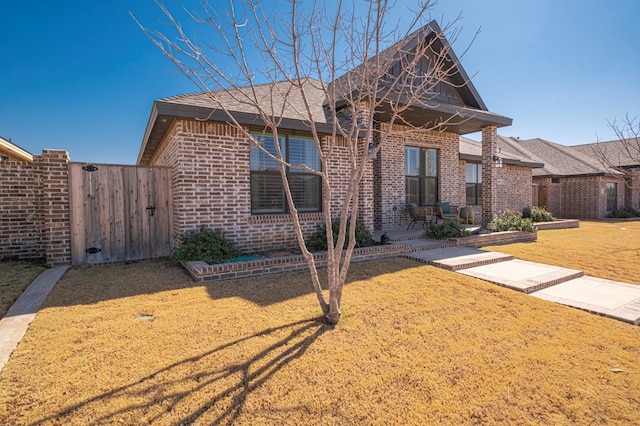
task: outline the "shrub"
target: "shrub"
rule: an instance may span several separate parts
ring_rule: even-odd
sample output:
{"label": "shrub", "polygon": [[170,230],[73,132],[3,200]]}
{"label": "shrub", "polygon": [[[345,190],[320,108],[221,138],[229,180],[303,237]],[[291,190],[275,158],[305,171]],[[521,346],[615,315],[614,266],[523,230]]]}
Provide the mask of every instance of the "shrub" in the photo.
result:
{"label": "shrub", "polygon": [[[530,217],[533,222],[549,222],[554,221],[554,217],[543,207],[533,207],[530,211],[529,219]],[[523,211],[523,218],[527,217]]]}
{"label": "shrub", "polygon": [[612,214],[612,217],[617,218],[631,218],[636,217],[640,215],[640,212],[630,207],[627,207],[619,209]]}
{"label": "shrub", "polygon": [[441,239],[467,237],[471,233],[466,230],[464,226],[457,221],[445,221],[441,224],[436,224],[431,226],[427,231],[427,236],[431,238],[441,240]]}
{"label": "shrub", "polygon": [[525,207],[522,212],[522,217],[525,218],[531,218],[531,208],[529,207]]}
{"label": "shrub", "polygon": [[197,231],[188,231],[179,237],[180,244],[173,252],[170,259],[174,261],[202,261],[211,264],[222,263],[238,256],[240,253],[232,242],[227,239],[221,231],[202,228]]}
{"label": "shrub", "polygon": [[[360,220],[356,220],[355,236],[356,242],[356,247],[363,247],[372,246],[374,242],[371,232],[368,230]],[[318,226],[316,232],[311,237],[309,245],[316,248],[318,250],[327,250],[328,246],[327,244],[326,227],[324,224]],[[333,239],[336,240],[338,235],[340,224],[339,219],[334,219],[332,223]],[[344,249],[346,249],[348,245],[348,238],[351,221],[348,219],[347,226],[347,238],[345,238]]]}
{"label": "shrub", "polygon": [[521,213],[508,210],[506,210],[503,214],[498,217],[494,218],[493,222],[496,226],[496,231],[517,231],[534,232],[537,228],[530,218],[523,218]]}

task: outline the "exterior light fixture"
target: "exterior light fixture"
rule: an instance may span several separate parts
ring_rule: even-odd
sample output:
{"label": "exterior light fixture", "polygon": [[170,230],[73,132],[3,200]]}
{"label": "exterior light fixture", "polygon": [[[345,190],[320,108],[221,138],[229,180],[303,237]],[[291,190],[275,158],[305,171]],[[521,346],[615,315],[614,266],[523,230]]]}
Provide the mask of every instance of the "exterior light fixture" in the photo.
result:
{"label": "exterior light fixture", "polygon": [[492,157],[492,161],[494,162],[494,166],[497,168],[502,168],[502,159],[500,156],[494,155]]}

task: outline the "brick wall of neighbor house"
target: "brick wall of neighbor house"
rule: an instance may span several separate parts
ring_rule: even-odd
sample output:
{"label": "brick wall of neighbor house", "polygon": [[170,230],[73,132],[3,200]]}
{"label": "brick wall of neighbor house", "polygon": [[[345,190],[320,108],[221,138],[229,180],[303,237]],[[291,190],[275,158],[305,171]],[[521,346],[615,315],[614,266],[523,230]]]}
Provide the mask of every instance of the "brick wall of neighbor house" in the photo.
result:
{"label": "brick wall of neighbor house", "polygon": [[0,161],[0,259],[11,258],[18,258],[27,259],[44,257],[44,251],[42,243],[43,223],[42,212],[40,208],[41,198],[41,179],[34,164],[13,160]]}
{"label": "brick wall of neighbor house", "polygon": [[33,164],[14,161],[7,161],[0,164],[0,218],[0,258],[45,258],[48,265],[52,266],[71,263],[68,173],[69,154],[65,151],[57,150],[44,150],[41,156],[34,156]]}
{"label": "brick wall of neighbor house", "polygon": [[624,207],[628,207],[632,208],[636,210],[640,210],[640,168],[636,168],[628,170],[629,174],[629,178],[626,183],[625,194],[624,203],[625,201]]}
{"label": "brick wall of neighbor house", "polygon": [[[439,149],[439,198],[450,202],[455,205],[459,205],[465,201],[465,195],[461,189],[459,167],[459,136],[452,133],[422,130],[418,130],[405,126],[395,125],[384,143],[374,164],[374,178],[376,190],[376,196],[374,200],[375,224],[376,229],[382,229],[402,227],[408,224],[409,219],[405,210],[406,201],[404,151],[405,146],[426,147]],[[380,124],[382,132],[387,129],[386,124]]]}
{"label": "brick wall of neighbor house", "polygon": [[595,219],[607,217],[611,212],[607,212],[606,182],[618,182],[618,207],[624,206],[625,200],[624,183],[622,179],[602,176],[561,177],[557,183],[553,183],[551,178],[534,178],[536,184],[547,187],[547,208],[555,217],[571,219]]}
{"label": "brick wall of neighbor house", "polygon": [[[153,165],[173,166],[174,216],[174,228],[179,233],[204,227],[222,230],[244,252],[256,252],[287,248],[296,248],[298,244],[290,215],[284,214],[252,215],[250,197],[250,143],[241,132],[228,124],[177,120],[173,125],[152,160]],[[324,213],[299,213],[304,239],[309,237],[324,220]],[[348,181],[346,160],[330,166],[335,171],[330,178],[344,181],[335,188],[339,194]],[[372,171],[368,170],[362,195],[361,205],[372,205]],[[370,227],[373,219],[371,213],[362,217]],[[346,147],[337,147],[346,152]],[[340,207],[334,203],[333,209]]]}

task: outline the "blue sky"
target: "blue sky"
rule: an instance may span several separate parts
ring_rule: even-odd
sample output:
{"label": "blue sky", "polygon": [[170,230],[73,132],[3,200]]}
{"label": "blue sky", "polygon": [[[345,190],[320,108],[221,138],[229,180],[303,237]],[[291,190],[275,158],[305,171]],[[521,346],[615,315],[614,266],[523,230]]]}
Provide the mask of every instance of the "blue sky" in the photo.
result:
{"label": "blue sky", "polygon": [[[73,161],[135,164],[153,100],[194,91],[194,86],[177,72],[145,36],[129,15],[130,10],[147,26],[162,30],[162,15],[152,0],[52,1],[0,1],[0,135],[35,154],[47,148],[67,149]],[[525,138],[539,137],[568,145],[613,139],[605,120],[640,114],[640,33],[637,29],[640,0],[597,1],[577,0],[442,0],[432,11],[432,18],[448,23],[462,12],[462,33],[453,48],[459,55],[477,29],[482,30],[461,62],[490,110],[513,118],[513,126],[499,130],[500,134]],[[407,1],[398,1],[392,19],[407,15]],[[164,3],[171,10],[178,10],[185,1],[171,0]]]}

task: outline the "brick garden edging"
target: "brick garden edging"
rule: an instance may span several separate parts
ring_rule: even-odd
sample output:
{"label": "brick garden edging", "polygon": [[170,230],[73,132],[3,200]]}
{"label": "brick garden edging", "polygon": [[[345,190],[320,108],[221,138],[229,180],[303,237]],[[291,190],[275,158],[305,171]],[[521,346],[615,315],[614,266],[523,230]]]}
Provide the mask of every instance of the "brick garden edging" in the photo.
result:
{"label": "brick garden edging", "polygon": [[[276,273],[304,270],[308,267],[306,260],[302,255],[292,255],[282,257],[261,259],[242,262],[238,262],[210,265],[202,261],[180,262],[196,282],[242,278],[259,276]],[[411,251],[411,245],[407,243],[358,248],[354,249],[351,262],[354,263],[393,257]],[[326,252],[313,253],[318,267],[324,267],[327,263],[327,256]]]}
{"label": "brick garden edging", "polygon": [[474,247],[477,248],[492,245],[498,245],[522,242],[535,242],[537,239],[537,232],[509,231],[505,231],[501,232],[495,232],[484,234],[475,234],[467,237],[459,238],[452,238],[447,240],[453,242],[458,246]]}
{"label": "brick garden edging", "polygon": [[580,221],[576,219],[558,219],[551,222],[537,222],[536,225],[538,230],[566,229],[569,228],[578,228],[580,225]]}

